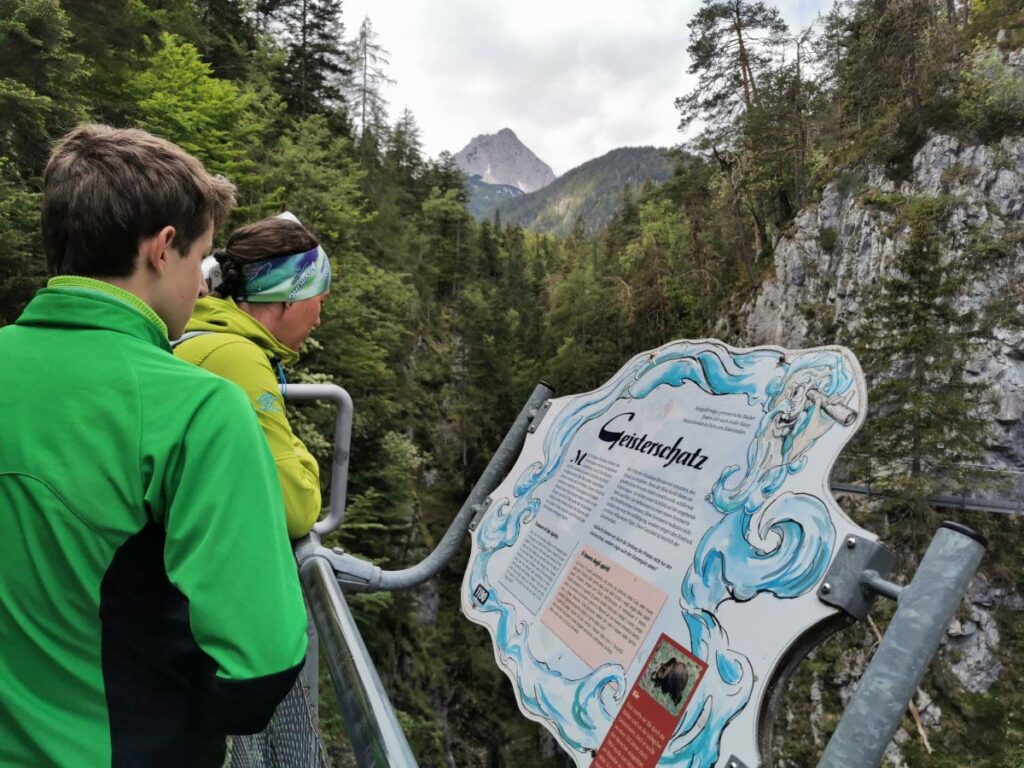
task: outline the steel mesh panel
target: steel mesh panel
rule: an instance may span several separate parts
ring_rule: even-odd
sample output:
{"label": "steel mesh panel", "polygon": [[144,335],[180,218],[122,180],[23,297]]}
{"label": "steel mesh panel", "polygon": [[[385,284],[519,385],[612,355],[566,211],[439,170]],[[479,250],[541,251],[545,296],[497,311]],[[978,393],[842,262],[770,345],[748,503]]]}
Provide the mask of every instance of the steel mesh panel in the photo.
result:
{"label": "steel mesh panel", "polygon": [[231,768],[329,768],[331,764],[318,727],[308,689],[301,676],[277,708],[267,728],[258,734],[232,737],[228,763]]}

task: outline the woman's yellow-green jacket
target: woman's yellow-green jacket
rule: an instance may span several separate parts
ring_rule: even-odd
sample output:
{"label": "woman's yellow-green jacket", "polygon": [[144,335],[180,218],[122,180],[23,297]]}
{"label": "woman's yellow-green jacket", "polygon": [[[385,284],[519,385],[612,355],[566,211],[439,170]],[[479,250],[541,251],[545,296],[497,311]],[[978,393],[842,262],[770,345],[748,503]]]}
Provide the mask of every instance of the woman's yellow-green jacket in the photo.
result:
{"label": "woman's yellow-green jacket", "polygon": [[[256,413],[274,458],[284,499],[288,533],[295,540],[309,531],[319,515],[321,508],[318,463],[293,432],[286,416],[284,402],[279,389],[278,367],[296,362],[298,353],[283,345],[260,323],[241,309],[231,298],[223,299],[208,296],[199,299],[182,341],[175,346],[175,355],[240,385],[247,395]],[[189,338],[189,333],[201,332]]]}

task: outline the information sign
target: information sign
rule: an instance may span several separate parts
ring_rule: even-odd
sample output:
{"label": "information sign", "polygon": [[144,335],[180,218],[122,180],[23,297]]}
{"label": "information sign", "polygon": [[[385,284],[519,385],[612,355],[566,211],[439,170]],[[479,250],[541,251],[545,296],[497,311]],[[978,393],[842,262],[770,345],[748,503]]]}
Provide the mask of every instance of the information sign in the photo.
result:
{"label": "information sign", "polygon": [[863,419],[866,389],[858,362],[848,350],[838,347],[793,351],[770,347],[740,350],[712,340],[675,342],[631,359],[607,384],[592,392],[553,400],[508,477],[500,484],[472,534],[472,551],[462,590],[462,611],[491,632],[497,662],[510,678],[522,713],[547,726],[580,767],[724,766],[730,756],[757,766],[759,716],[768,685],[801,634],[837,613],[815,594],[839,545],[850,535],[876,540],[846,517],[830,496],[828,480],[832,465]]}

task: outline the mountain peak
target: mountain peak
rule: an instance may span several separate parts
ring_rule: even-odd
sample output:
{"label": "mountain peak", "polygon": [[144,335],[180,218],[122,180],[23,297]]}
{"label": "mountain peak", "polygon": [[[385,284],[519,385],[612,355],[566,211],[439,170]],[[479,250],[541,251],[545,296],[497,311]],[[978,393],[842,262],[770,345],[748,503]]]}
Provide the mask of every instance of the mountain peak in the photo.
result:
{"label": "mountain peak", "polygon": [[523,144],[509,127],[504,127],[495,134],[477,135],[470,143],[454,156],[455,164],[468,176],[479,176],[482,181],[488,184],[513,186],[525,192],[532,192],[542,188],[555,179],[552,169]]}

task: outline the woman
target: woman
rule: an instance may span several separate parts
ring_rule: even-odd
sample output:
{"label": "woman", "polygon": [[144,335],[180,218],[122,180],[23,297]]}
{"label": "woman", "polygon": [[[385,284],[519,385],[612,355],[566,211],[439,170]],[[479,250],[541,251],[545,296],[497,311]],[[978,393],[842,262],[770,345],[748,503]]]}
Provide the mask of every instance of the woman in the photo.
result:
{"label": "woman", "polygon": [[295,539],[307,534],[319,515],[321,504],[318,463],[291,430],[278,384],[286,383],[283,367],[297,361],[299,349],[312,330],[319,325],[321,305],[329,294],[331,275],[329,260],[314,235],[289,213],[241,227],[231,234],[225,248],[214,251],[210,296],[200,297],[182,338],[175,345],[175,355],[239,384],[250,398],[271,449],[282,488],[289,537]]}

